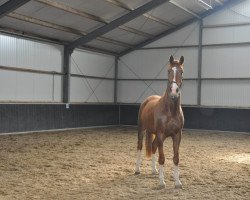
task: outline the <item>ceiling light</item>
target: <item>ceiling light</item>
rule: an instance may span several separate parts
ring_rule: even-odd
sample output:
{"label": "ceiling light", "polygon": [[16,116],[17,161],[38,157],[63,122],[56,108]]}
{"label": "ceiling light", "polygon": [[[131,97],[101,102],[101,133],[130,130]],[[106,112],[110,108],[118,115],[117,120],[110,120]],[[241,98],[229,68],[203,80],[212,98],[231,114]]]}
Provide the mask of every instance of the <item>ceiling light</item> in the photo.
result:
{"label": "ceiling light", "polygon": [[210,4],[209,4],[206,2],[202,0],[198,0],[199,5],[206,9],[206,10],[213,9],[212,7],[211,0],[210,0]]}

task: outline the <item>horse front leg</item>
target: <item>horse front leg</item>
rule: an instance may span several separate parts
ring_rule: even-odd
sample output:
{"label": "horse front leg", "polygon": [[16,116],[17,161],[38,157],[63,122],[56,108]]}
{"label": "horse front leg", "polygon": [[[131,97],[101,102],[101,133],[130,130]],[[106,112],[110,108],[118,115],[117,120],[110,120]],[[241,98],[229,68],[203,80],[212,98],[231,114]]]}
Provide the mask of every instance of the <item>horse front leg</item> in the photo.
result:
{"label": "horse front leg", "polygon": [[179,161],[179,149],[181,138],[182,133],[181,131],[176,134],[177,135],[172,136],[173,144],[173,154],[174,152],[173,161],[174,164],[173,169],[173,176],[175,183],[175,188],[182,188],[182,185],[180,180],[179,179],[179,165],[178,167]]}
{"label": "horse front leg", "polygon": [[163,150],[163,143],[165,139],[166,138],[164,134],[160,133],[157,133],[157,140],[158,146],[159,158],[158,163],[159,161],[159,175],[160,185],[161,187],[165,187],[166,184],[164,180],[164,168],[165,158]]}

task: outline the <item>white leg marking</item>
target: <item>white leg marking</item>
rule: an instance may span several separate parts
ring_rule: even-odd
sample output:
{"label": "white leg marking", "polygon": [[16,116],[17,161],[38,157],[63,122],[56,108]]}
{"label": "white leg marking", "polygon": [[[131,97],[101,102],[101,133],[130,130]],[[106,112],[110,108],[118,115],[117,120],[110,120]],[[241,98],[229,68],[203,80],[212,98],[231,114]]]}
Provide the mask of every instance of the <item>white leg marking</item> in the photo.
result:
{"label": "white leg marking", "polygon": [[182,188],[182,185],[179,179],[179,167],[175,165],[174,164],[173,171],[173,176],[175,183],[175,188]]}
{"label": "white leg marking", "polygon": [[152,154],[152,174],[157,174],[158,172],[156,168],[156,154]]}
{"label": "white leg marking", "polygon": [[164,166],[163,165],[159,165],[159,172],[160,186],[164,186],[164,188],[166,184],[164,180]]}
{"label": "white leg marking", "polygon": [[137,159],[136,163],[135,174],[140,174],[140,170],[141,160],[141,150],[138,150],[137,153]]}

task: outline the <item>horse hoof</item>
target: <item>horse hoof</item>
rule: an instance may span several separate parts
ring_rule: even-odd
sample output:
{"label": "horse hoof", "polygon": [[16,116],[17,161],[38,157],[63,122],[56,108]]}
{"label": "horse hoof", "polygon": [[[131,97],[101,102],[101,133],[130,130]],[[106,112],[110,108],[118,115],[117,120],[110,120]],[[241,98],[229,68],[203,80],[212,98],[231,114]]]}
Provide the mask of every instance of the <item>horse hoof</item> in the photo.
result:
{"label": "horse hoof", "polygon": [[153,172],[152,170],[152,175],[157,175],[158,173],[157,169],[156,171],[155,169]]}
{"label": "horse hoof", "polygon": [[140,174],[140,171],[134,171],[136,172],[133,174],[138,175]]}
{"label": "horse hoof", "polygon": [[175,185],[175,189],[182,189],[182,184],[177,184],[179,185]]}
{"label": "horse hoof", "polygon": [[166,183],[164,182],[160,182],[159,187],[161,189],[165,188],[166,187]]}

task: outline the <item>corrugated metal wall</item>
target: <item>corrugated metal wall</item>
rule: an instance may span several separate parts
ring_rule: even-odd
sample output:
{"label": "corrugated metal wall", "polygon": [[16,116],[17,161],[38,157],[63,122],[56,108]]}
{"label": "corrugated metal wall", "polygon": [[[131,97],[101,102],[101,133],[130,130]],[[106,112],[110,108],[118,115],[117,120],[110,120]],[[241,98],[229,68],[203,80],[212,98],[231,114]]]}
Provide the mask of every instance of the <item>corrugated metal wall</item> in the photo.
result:
{"label": "corrugated metal wall", "polygon": [[[250,45],[246,42],[250,42],[250,25],[245,23],[250,23],[250,17],[249,12],[250,10],[250,1],[243,1],[243,2],[231,8],[222,11],[204,19],[203,40],[203,45],[220,44],[220,46],[215,46],[203,47],[202,66],[202,78],[217,78],[220,80],[202,80],[201,101],[202,105],[211,106],[247,107],[250,107],[250,100],[249,102],[250,94],[250,58],[249,54],[250,50]],[[223,24],[236,24],[237,26],[219,27]],[[226,45],[229,43],[233,43],[230,45]],[[216,25],[217,27],[210,27]],[[245,80],[241,78],[247,78]]]}
{"label": "corrugated metal wall", "polygon": [[[204,19],[203,20],[202,58],[201,75],[201,106],[245,107],[250,107],[249,95],[250,87],[250,58],[249,54],[250,50],[250,17],[249,13],[250,9],[250,1],[245,1],[232,7],[223,10]],[[185,57],[184,69],[185,67],[184,77],[192,80],[185,80],[183,85],[182,102],[185,105],[197,105],[198,85],[198,50],[199,25],[194,23],[155,42],[147,46],[152,49],[140,49],[122,57],[119,63],[119,78],[131,78],[136,79],[148,78],[152,79],[161,78],[166,78],[167,74],[165,68],[157,78],[157,74],[168,61],[169,56],[174,53],[176,58],[182,55]],[[154,81],[150,89],[147,85],[151,85],[151,82],[135,81],[129,81],[119,81],[118,88],[118,98],[119,102],[128,103],[135,103],[140,102],[148,96],[154,94],[162,94],[166,87],[166,82],[162,81]],[[196,47],[173,49],[167,48],[173,46],[187,46],[190,45],[196,45]]]}
{"label": "corrugated metal wall", "polygon": [[[78,77],[71,77],[70,98],[70,102],[113,102],[114,98],[114,80],[93,79]],[[91,76],[110,78],[114,78],[114,73],[115,63],[114,58],[115,57],[96,53],[92,53],[85,51],[81,50],[77,50],[72,53],[71,59],[71,74],[77,74]]]}
{"label": "corrugated metal wall", "polygon": [[[62,102],[62,76],[58,75],[37,73],[14,71],[0,69],[0,102]],[[59,45],[43,43],[31,40],[4,35],[0,33],[0,66],[14,67],[19,68],[36,70],[62,72],[63,47]],[[106,80],[71,76],[70,101],[73,102],[113,102],[114,80]],[[81,50],[75,50],[71,57],[71,73],[75,74],[114,78],[114,57]]]}
{"label": "corrugated metal wall", "polygon": [[[188,48],[159,49],[149,49],[137,50],[121,58],[120,57],[118,74],[119,78],[147,79],[167,79],[167,66],[170,55],[174,55],[177,60],[183,54],[185,58],[184,73],[184,78],[189,79],[197,79],[198,59],[198,48],[194,47]],[[158,80],[150,81],[133,81],[123,80],[118,82],[118,101],[124,103],[138,103],[143,101],[147,96],[155,94],[161,95],[165,92],[167,81],[156,81]],[[199,28],[198,23],[194,23],[174,33],[145,47],[163,47],[174,46],[197,45],[198,43]],[[197,80],[185,80],[183,87],[182,98],[183,104],[190,105],[195,105],[197,102]]]}
{"label": "corrugated metal wall", "polygon": [[[34,41],[17,38],[4,35],[0,35],[0,65],[3,66],[41,70],[56,71],[61,72],[62,66],[62,47],[58,45],[53,45],[35,42]],[[0,101],[61,101],[61,77],[45,74],[36,74],[24,72],[8,71],[1,70],[0,77]]]}

